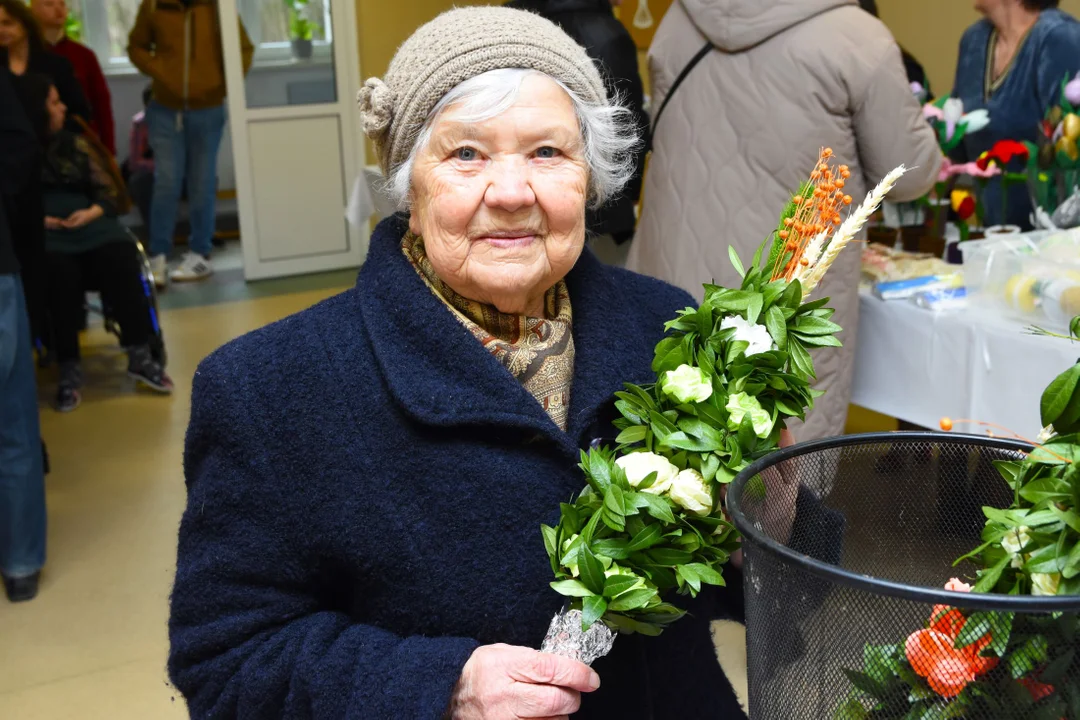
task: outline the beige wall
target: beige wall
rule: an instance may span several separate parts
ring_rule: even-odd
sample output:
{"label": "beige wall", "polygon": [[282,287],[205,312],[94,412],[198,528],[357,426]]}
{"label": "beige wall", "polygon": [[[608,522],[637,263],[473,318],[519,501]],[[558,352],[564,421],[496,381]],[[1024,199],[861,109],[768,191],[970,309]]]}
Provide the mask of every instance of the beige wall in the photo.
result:
{"label": "beige wall", "polygon": [[[959,41],[965,29],[980,18],[979,14],[973,9],[974,0],[877,0],[881,18],[891,30],[899,43],[922,63],[928,74],[932,88],[938,96],[951,92],[954,77]],[[1080,0],[1061,0],[1061,9],[1080,18]]]}

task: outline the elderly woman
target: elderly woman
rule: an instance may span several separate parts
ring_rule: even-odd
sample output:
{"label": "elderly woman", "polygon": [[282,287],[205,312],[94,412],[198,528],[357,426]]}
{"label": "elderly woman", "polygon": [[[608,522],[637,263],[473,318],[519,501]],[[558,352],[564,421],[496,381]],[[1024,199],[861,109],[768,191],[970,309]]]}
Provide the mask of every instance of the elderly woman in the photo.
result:
{"label": "elderly woman", "polygon": [[612,395],[626,382],[649,382],[652,354],[666,320],[693,300],[672,286],[600,264],[584,247],[586,210],[617,193],[631,172],[628,113],[606,99],[602,79],[583,49],[549,21],[523,11],[491,7],[452,10],[422,27],[399,49],[383,81],[369,80],[361,94],[362,118],[393,192],[409,211],[379,224],[355,289],[223,347],[204,361],[196,374],[184,465],[190,497],[181,526],[170,625],[170,676],[196,718],[500,718],[567,717],[622,718],[743,717],[716,659],[707,623],[719,600],[702,594],[690,615],[660,637],[624,636],[594,668],[535,650],[563,600],[547,586],[553,578],[538,526],[558,519],[558,506],[584,487],[577,457],[592,442],[612,437]]}
{"label": "elderly woman", "polygon": [[[989,110],[990,124],[985,130],[964,137],[963,152],[972,161],[1000,140],[1035,141],[1045,112],[1059,101],[1062,81],[1067,76],[1074,77],[1080,68],[1080,22],[1058,9],[1059,0],[975,0],[975,7],[984,17],[965,31],[961,41],[953,95],[962,100],[966,113],[980,108]],[[1010,188],[1007,205],[1002,203],[1002,187],[999,178],[988,181],[983,201],[986,225],[1011,224],[1030,229],[1031,200],[1025,185],[1019,184]],[[1008,217],[1003,217],[1003,207],[1007,207]]]}

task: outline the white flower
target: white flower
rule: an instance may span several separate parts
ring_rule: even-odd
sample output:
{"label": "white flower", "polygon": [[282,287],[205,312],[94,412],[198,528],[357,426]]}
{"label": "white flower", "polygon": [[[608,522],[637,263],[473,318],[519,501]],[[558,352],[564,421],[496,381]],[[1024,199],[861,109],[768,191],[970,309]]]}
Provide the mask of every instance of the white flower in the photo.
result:
{"label": "white flower", "polygon": [[989,125],[990,121],[988,110],[984,109],[978,109],[962,115],[961,122],[966,125],[965,132],[969,134],[977,132],[983,129]]}
{"label": "white flower", "polygon": [[1056,435],[1056,432],[1052,424],[1050,424],[1041,430],[1036,439],[1037,443],[1041,445],[1046,443]]}
{"label": "white flower", "polygon": [[733,393],[729,398],[726,407],[729,413],[729,429],[736,431],[748,413],[756,435],[761,438],[767,438],[772,431],[773,425],[772,417],[764,410],[757,399],[745,393]]}
{"label": "white flower", "polygon": [[662,391],[681,403],[702,402],[708,399],[713,391],[710,379],[703,370],[684,363],[676,369],[665,373],[661,383]]}
{"label": "white flower", "polygon": [[1025,561],[1020,551],[1029,543],[1031,539],[1028,533],[1029,528],[1026,526],[1021,526],[1008,531],[1001,541],[1001,546],[1008,554],[1012,556],[1011,566],[1018,569],[1022,567]]}
{"label": "white flower", "polygon": [[752,324],[740,316],[734,315],[724,318],[721,324],[720,329],[735,328],[734,340],[748,342],[749,346],[744,353],[746,357],[776,349],[767,327],[759,324]]}
{"label": "white flower", "polygon": [[1031,539],[1028,532],[1030,528],[1026,526],[1021,526],[1008,531],[1001,541],[1001,545],[1004,550],[1011,555],[1017,555],[1029,543]]}
{"label": "white flower", "polygon": [[963,115],[963,101],[957,98],[950,98],[945,101],[942,109],[946,126],[946,139],[951,141],[957,125],[960,121]]}
{"label": "white flower", "polygon": [[621,456],[614,462],[624,471],[631,486],[636,488],[649,474],[656,472],[656,478],[652,485],[642,491],[651,494],[660,495],[666,492],[679,472],[678,468],[665,457],[649,452],[640,452]]}
{"label": "white flower", "polygon": [[710,514],[713,502],[711,493],[708,486],[699,472],[692,469],[688,469],[679,473],[673,482],[668,494],[673,501],[689,512],[702,516],[706,516]]}
{"label": "white flower", "polygon": [[1042,573],[1031,573],[1032,589],[1032,595],[1041,596],[1053,596],[1057,594],[1061,578],[1060,573],[1054,573],[1050,574]]}

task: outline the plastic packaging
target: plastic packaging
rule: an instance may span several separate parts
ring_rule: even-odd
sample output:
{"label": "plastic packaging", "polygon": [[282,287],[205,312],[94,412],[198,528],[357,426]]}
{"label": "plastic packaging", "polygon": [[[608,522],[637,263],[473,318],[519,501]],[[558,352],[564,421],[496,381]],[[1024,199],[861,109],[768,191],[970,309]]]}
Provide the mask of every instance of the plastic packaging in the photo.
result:
{"label": "plastic packaging", "polygon": [[964,272],[971,305],[999,312],[1025,323],[1036,324],[1059,330],[1065,329],[1070,319],[1080,313],[1080,229],[1059,231],[1041,231],[1008,237],[963,243],[961,247],[964,257]]}

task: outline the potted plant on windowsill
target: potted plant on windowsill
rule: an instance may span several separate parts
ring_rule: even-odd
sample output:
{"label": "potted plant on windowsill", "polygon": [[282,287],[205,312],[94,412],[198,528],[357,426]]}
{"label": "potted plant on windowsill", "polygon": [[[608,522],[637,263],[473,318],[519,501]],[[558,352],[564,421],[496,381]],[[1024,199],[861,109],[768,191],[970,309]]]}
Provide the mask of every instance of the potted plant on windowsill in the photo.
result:
{"label": "potted plant on windowsill", "polygon": [[320,26],[310,18],[310,11],[309,0],[285,0],[288,13],[289,31],[293,55],[297,60],[310,60],[313,54],[313,36]]}

